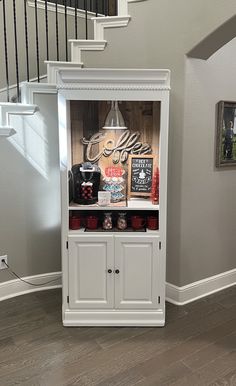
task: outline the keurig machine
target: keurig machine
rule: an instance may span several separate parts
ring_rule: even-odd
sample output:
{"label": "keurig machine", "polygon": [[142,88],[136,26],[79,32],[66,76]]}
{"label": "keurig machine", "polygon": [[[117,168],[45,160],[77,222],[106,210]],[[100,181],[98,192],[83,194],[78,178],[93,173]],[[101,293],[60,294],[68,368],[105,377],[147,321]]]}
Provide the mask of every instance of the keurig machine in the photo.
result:
{"label": "keurig machine", "polygon": [[100,182],[101,172],[100,168],[96,165],[87,162],[85,163],[77,164],[72,167],[73,181],[73,190],[74,202],[83,205],[88,205],[96,203],[98,200],[98,194]]}

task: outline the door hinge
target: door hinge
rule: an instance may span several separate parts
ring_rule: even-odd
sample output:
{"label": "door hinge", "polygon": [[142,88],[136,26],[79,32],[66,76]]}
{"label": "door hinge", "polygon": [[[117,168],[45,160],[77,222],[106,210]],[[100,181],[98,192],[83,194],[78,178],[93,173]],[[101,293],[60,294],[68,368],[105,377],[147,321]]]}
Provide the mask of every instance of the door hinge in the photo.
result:
{"label": "door hinge", "polygon": [[159,250],[161,250],[161,240],[159,243]]}
{"label": "door hinge", "polygon": [[66,249],[68,249],[68,241],[66,241]]}
{"label": "door hinge", "polygon": [[67,302],[69,305],[69,296],[67,296]]}
{"label": "door hinge", "polygon": [[159,305],[161,301],[160,300],[160,296],[158,296],[158,303]]}

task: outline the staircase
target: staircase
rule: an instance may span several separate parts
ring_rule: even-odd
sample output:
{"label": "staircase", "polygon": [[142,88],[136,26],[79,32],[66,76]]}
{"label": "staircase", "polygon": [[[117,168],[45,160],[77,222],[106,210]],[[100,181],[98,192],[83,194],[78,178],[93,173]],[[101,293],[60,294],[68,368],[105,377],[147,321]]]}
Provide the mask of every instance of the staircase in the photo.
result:
{"label": "staircase", "polygon": [[128,7],[129,3],[133,2],[146,1],[144,0],[117,0],[117,16],[98,16],[91,19],[94,27],[93,34],[93,39],[69,39],[69,43],[71,47],[71,61],[45,61],[47,68],[47,72],[46,83],[41,83],[23,82],[20,84],[21,96],[21,103],[9,103],[11,102],[0,103],[0,137],[8,137],[14,135],[17,129],[10,124],[10,115],[31,115],[38,111],[38,107],[34,103],[34,93],[36,92],[57,93],[58,72],[61,70],[84,68],[83,57],[83,51],[104,51],[108,43],[104,36],[105,29],[110,28],[115,28],[126,27],[131,20],[131,16],[129,16]]}

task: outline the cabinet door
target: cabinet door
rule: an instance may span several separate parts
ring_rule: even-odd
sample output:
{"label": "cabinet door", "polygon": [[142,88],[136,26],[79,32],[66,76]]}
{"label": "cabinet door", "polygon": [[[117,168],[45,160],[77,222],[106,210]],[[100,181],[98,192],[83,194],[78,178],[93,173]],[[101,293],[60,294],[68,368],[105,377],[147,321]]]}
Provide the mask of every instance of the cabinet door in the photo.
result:
{"label": "cabinet door", "polygon": [[115,269],[117,272],[115,275],[115,307],[121,309],[149,309],[158,308],[158,281],[159,269],[158,236],[130,236],[115,236]]}
{"label": "cabinet door", "polygon": [[[103,308],[112,308],[114,304],[114,244],[112,235],[103,236],[103,235],[83,235],[79,236],[69,236],[69,302],[70,308],[90,309]],[[108,271],[109,270],[113,271],[110,274]]]}

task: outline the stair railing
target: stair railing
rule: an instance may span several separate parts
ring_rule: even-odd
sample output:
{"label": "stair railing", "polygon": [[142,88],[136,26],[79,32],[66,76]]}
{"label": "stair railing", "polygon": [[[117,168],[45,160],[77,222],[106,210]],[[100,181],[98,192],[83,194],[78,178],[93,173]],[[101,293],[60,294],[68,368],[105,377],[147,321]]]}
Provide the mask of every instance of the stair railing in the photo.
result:
{"label": "stair railing", "polygon": [[46,73],[44,60],[69,61],[68,39],[90,39],[92,28],[90,24],[91,17],[108,16],[113,16],[117,14],[117,0],[5,0],[0,0],[0,17],[2,21],[0,24],[0,35],[3,40],[0,45],[0,62],[5,70],[5,79],[0,84],[0,92],[5,90],[7,102],[11,100],[11,92],[16,89],[16,96],[14,101],[20,101],[20,82],[27,80],[40,82]]}

